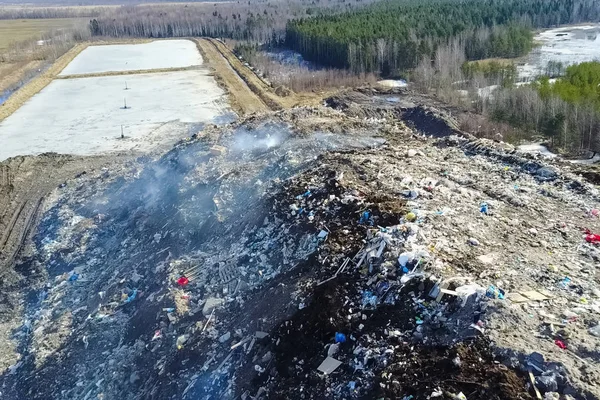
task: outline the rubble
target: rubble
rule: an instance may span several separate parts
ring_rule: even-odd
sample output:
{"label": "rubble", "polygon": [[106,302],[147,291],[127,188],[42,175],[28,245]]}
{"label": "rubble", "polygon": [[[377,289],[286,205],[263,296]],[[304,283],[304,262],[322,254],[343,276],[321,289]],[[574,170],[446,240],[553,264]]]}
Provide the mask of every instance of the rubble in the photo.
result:
{"label": "rubble", "polygon": [[[30,298],[18,334],[21,362],[2,377],[3,395],[35,399],[68,398],[302,398],[307,399],[394,398],[419,400],[433,398],[499,399],[554,398],[554,393],[588,400],[598,397],[600,370],[594,359],[600,338],[596,337],[600,299],[594,272],[600,260],[600,247],[586,240],[586,230],[600,232],[600,220],[589,211],[600,207],[598,188],[568,171],[506,150],[490,141],[474,141],[449,124],[442,135],[426,137],[370,108],[366,119],[325,108],[287,111],[246,120],[224,128],[209,129],[155,160],[142,159],[108,175],[80,177],[59,188],[39,225],[29,264],[45,266],[46,276]],[[416,127],[440,127],[433,110],[390,110],[386,112],[409,113]],[[215,156],[213,146],[222,146],[228,150]]]}

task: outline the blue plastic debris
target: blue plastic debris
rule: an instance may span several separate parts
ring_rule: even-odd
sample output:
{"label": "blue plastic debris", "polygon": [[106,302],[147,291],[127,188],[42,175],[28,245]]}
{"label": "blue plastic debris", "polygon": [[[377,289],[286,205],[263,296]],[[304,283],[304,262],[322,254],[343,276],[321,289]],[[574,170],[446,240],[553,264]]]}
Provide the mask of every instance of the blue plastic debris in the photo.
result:
{"label": "blue plastic debris", "polygon": [[390,286],[390,285],[387,281],[383,281],[383,280],[378,282],[375,289],[378,295],[381,296],[386,293]]}
{"label": "blue plastic debris", "polygon": [[497,298],[503,300],[505,297],[505,291],[499,288],[497,288],[493,285],[490,285],[487,290],[486,292],[486,296],[490,298],[496,299]]}
{"label": "blue plastic debris", "polygon": [[67,279],[70,281],[76,281],[79,277],[79,275],[75,273],[74,273]]}
{"label": "blue plastic debris", "polygon": [[565,289],[567,289],[569,286],[572,278],[566,277],[560,282],[559,286]]}
{"label": "blue plastic debris", "polygon": [[368,211],[364,211],[361,215],[359,222],[360,224],[364,224],[368,223],[369,225],[373,225],[373,221],[371,217],[371,213]]}
{"label": "blue plastic debris", "polygon": [[131,293],[125,301],[125,303],[129,303],[135,299],[137,295],[137,289],[133,289],[132,293]]}
{"label": "blue plastic debris", "polygon": [[377,303],[377,296],[375,295],[370,291],[367,290],[363,292],[363,298],[362,303],[363,307],[370,306],[375,307]]}
{"label": "blue plastic debris", "polygon": [[356,382],[354,381],[350,381],[348,384],[349,389],[351,390],[355,390],[356,386]]}
{"label": "blue plastic debris", "polygon": [[304,193],[304,194],[296,196],[297,199],[300,199],[308,197],[311,195],[311,191],[310,190],[306,190],[308,191]]}
{"label": "blue plastic debris", "polygon": [[328,234],[328,232],[324,230],[321,230],[318,235],[317,238],[320,240],[325,240],[327,238]]}
{"label": "blue plastic debris", "polygon": [[340,332],[336,332],[335,335],[335,342],[338,343],[345,343],[347,339],[346,340],[346,335]]}
{"label": "blue plastic debris", "polygon": [[489,208],[488,204],[486,202],[482,202],[480,205],[480,212],[486,214],[488,214]]}

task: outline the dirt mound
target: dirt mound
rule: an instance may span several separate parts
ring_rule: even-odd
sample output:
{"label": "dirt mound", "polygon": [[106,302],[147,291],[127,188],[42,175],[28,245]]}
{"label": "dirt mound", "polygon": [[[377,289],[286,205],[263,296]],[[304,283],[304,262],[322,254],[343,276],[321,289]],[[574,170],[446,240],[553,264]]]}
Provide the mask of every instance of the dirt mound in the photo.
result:
{"label": "dirt mound", "polygon": [[290,89],[284,86],[279,86],[274,89],[275,94],[281,97],[287,97],[292,95],[293,93]]}
{"label": "dirt mound", "polygon": [[407,124],[425,135],[436,137],[443,137],[453,135],[461,134],[456,122],[447,115],[441,111],[421,106],[407,109],[402,113],[402,118]]}

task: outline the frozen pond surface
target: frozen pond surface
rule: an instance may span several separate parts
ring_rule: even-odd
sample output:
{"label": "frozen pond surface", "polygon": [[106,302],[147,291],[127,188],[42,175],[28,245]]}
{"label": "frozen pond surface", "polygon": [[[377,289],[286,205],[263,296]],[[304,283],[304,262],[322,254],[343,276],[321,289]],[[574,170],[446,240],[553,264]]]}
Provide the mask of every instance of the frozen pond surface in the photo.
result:
{"label": "frozen pond surface", "polygon": [[[207,71],[197,70],[119,76],[94,77],[71,79],[59,79],[54,81],[0,124],[0,161],[12,156],[38,154],[45,152],[52,152],[87,155],[117,151],[135,150],[146,151],[154,148],[159,144],[172,143],[192,133],[190,129],[198,129],[199,124],[225,122],[232,119],[225,95]],[[126,138],[120,139],[122,124]],[[123,109],[125,98],[128,108]],[[125,91],[125,79],[128,87]]]}
{"label": "frozen pond surface", "polygon": [[534,144],[527,144],[519,145],[517,148],[518,150],[529,153],[537,153],[541,155],[546,157],[551,158],[557,157],[558,156],[550,151],[549,151],[547,147],[541,144],[537,143],[532,143]]}
{"label": "frozen pond surface", "polygon": [[541,46],[537,47],[529,54],[524,59],[525,65],[518,65],[518,72],[520,80],[531,80],[540,74],[544,74],[549,61],[554,61],[561,62],[566,65],[596,60],[600,60],[600,24],[592,25],[570,26],[546,30],[537,34],[534,39],[536,42],[540,42]]}
{"label": "frozen pond surface", "polygon": [[59,75],[72,75],[96,73],[128,71],[173,68],[181,68],[201,65],[203,60],[194,42],[187,40],[162,40],[141,44],[109,45],[91,46],[82,51]]}

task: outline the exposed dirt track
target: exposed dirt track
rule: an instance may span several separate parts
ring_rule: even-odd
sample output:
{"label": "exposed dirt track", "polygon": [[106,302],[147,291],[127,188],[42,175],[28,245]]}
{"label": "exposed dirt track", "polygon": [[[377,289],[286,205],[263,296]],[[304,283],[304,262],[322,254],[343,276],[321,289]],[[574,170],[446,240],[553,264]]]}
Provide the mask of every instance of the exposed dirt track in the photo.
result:
{"label": "exposed dirt track", "polygon": [[27,258],[27,245],[40,216],[44,210],[44,201],[53,190],[67,180],[90,171],[97,170],[105,166],[112,165],[124,158],[118,157],[78,157],[66,155],[47,154],[34,157],[15,157],[0,163],[0,294],[0,325],[2,333],[0,337],[0,345],[7,350],[0,362],[0,366],[5,367],[13,361],[8,355],[13,347],[10,337],[15,315],[22,309],[22,298],[18,293],[23,293],[23,289],[36,286],[37,278],[43,275],[43,271],[30,270],[26,267],[20,270],[15,269],[17,259]]}
{"label": "exposed dirt track", "polygon": [[204,40],[211,42],[217,50],[239,76],[256,95],[272,110],[277,110],[286,109],[298,106],[317,106],[321,104],[323,99],[328,94],[324,93],[314,93],[310,92],[296,93],[286,90],[289,94],[285,96],[279,96],[271,86],[261,78],[252,70],[241,62],[231,50],[222,42],[216,39],[209,38]]}
{"label": "exposed dirt track", "polygon": [[192,70],[196,70],[202,67],[200,66],[191,66],[189,67],[161,68],[146,69],[125,71],[114,71],[94,73],[79,74],[65,75],[60,75],[55,78],[58,79],[69,79],[88,78],[93,77],[116,76],[130,75],[147,74],[154,73],[175,72]]}
{"label": "exposed dirt track", "polygon": [[77,55],[87,47],[87,44],[82,43],[76,45],[70,50],[62,56],[47,70],[13,94],[11,96],[7,101],[0,106],[0,121],[4,120],[19,108],[30,98],[46,87]]}
{"label": "exposed dirt track", "polygon": [[39,70],[44,62],[35,60],[34,61],[30,61],[10,63],[0,63],[0,93],[1,93],[7,90],[11,90],[19,85],[20,82],[26,81],[28,76],[36,70]]}
{"label": "exposed dirt track", "polygon": [[210,40],[202,38],[194,40],[206,63],[214,70],[216,80],[229,94],[230,102],[233,109],[240,114],[244,115],[256,112],[262,112],[269,111],[269,107],[261,99],[248,85],[233,68]]}

